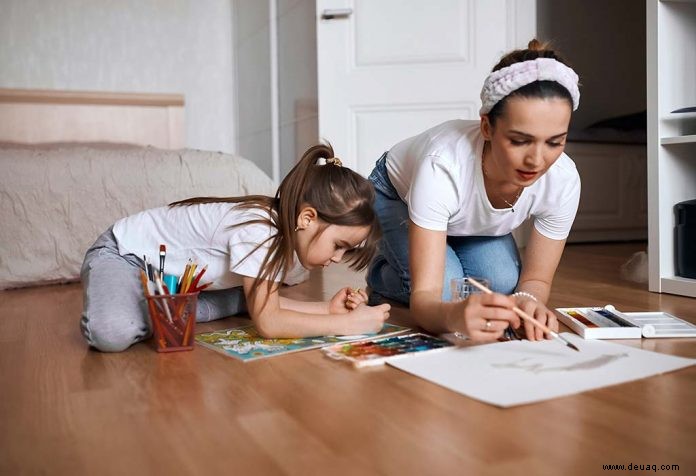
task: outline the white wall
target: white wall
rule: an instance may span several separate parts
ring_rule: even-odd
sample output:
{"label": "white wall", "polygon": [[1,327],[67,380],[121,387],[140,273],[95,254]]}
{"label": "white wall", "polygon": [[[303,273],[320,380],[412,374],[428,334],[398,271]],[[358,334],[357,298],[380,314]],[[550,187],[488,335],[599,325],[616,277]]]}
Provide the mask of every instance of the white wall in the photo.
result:
{"label": "white wall", "polygon": [[271,177],[272,173],[271,72],[270,39],[269,26],[269,0],[233,0],[234,15],[234,43],[236,62],[236,73],[237,119],[237,141],[240,154],[253,161]]}
{"label": "white wall", "polygon": [[[272,155],[273,119],[271,114],[273,94],[277,94],[278,108],[279,178],[284,177],[305,149],[318,141],[317,108],[316,18],[314,0],[234,0],[235,38],[238,108],[238,133],[239,153],[252,160],[270,175],[272,171]],[[270,4],[276,1],[276,14],[273,20],[277,31],[276,54],[273,59],[270,38]],[[271,91],[271,62],[276,61],[278,92]]]}
{"label": "white wall", "polygon": [[316,9],[315,0],[278,0],[279,80],[280,158],[280,177],[286,175],[304,151],[318,142],[318,111]]}
{"label": "white wall", "polygon": [[573,115],[573,127],[582,128],[602,119],[639,112],[646,109],[646,9],[644,0],[537,0],[537,25],[539,39],[550,40],[574,67],[580,76],[581,86],[581,102],[579,110]]}
{"label": "white wall", "polygon": [[0,87],[149,93],[180,93],[185,95],[186,145],[191,148],[228,152],[235,152],[235,114],[231,0],[0,0]]}

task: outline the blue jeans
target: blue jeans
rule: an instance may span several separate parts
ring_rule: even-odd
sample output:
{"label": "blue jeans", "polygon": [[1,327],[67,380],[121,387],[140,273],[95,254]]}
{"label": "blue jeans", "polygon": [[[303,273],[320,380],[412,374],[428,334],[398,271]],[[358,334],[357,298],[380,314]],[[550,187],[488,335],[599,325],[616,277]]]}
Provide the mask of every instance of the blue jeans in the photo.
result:
{"label": "blue jeans", "polygon": [[[372,292],[407,305],[410,301],[411,283],[409,268],[408,229],[409,220],[408,207],[401,199],[388,178],[385,153],[378,161],[369,178],[376,190],[375,209],[378,215],[383,233],[377,253],[370,266],[367,275],[367,282]],[[442,296],[443,302],[450,299],[450,279],[468,276],[475,276],[489,279],[492,289],[497,292],[508,294],[513,293],[518,281],[521,267],[519,254],[512,233],[502,236],[447,236],[447,242]],[[371,297],[371,304],[378,302],[378,297]]]}

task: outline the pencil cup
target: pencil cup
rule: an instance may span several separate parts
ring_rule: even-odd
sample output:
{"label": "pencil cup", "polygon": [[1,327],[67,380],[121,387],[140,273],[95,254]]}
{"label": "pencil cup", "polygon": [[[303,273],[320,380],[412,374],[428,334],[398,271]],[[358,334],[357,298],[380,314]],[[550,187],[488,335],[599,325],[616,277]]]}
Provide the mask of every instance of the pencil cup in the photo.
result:
{"label": "pencil cup", "polygon": [[[483,292],[470,283],[468,277],[463,278],[452,278],[450,285],[450,290],[451,294],[450,301],[462,301],[472,294],[477,294]],[[471,276],[474,279],[488,288],[490,288],[490,282],[488,279],[479,277]]]}
{"label": "pencil cup", "polygon": [[152,322],[156,351],[161,352],[168,352],[193,350],[196,310],[199,292],[194,293],[165,295],[151,295],[147,297],[149,314]]}

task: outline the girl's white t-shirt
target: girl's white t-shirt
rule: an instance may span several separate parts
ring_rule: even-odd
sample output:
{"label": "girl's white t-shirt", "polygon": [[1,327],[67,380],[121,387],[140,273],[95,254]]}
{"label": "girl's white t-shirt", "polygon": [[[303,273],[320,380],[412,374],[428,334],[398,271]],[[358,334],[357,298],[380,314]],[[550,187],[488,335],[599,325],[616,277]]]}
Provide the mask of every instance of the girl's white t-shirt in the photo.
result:
{"label": "girl's white t-shirt", "polygon": [[565,153],[531,186],[524,188],[513,208],[497,209],[492,206],[486,194],[481,164],[484,142],[480,129],[479,121],[453,120],[439,125],[395,145],[388,153],[386,163],[389,178],[401,198],[408,206],[410,219],[419,226],[430,230],[443,231],[452,236],[501,236],[509,233],[531,216],[537,231],[548,238],[559,240],[567,238],[578,208],[580,193],[580,178],[574,163]]}
{"label": "girl's white t-shirt", "polygon": [[[256,277],[270,245],[270,240],[253,252],[256,246],[275,234],[277,230],[268,224],[258,223],[232,226],[261,217],[268,217],[268,213],[260,209],[240,209],[233,203],[208,203],[185,206],[163,207],[143,211],[120,220],[114,224],[113,231],[121,255],[132,254],[142,258],[145,254],[155,267],[159,268],[159,244],[166,244],[165,274],[182,275],[189,258],[201,266],[208,265],[207,270],[201,281],[214,283],[207,290],[232,288],[243,285],[243,276]],[[295,254],[293,266],[286,275],[284,283],[294,285],[308,278],[308,272],[300,263]]]}

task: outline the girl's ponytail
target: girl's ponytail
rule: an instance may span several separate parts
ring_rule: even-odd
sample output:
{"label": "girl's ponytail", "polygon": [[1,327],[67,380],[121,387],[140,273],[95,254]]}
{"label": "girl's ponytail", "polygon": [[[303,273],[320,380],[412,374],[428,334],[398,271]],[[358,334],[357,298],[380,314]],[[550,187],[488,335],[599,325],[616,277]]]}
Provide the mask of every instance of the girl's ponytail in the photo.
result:
{"label": "girl's ponytail", "polygon": [[265,280],[270,290],[277,279],[282,282],[293,263],[295,247],[295,222],[302,208],[308,206],[313,207],[325,227],[330,225],[349,226],[368,226],[370,231],[365,241],[349,258],[350,266],[358,271],[367,267],[376,251],[377,242],[381,235],[378,219],[373,208],[375,196],[373,185],[365,178],[341,164],[340,160],[335,158],[332,146],[328,142],[311,146],[282,181],[274,197],[258,196],[218,198],[214,197],[200,197],[170,204],[174,206],[216,202],[227,202],[238,203],[238,207],[248,209],[261,209],[265,213],[259,213],[257,218],[235,226],[256,223],[264,223],[276,228],[277,233],[264,242],[258,244],[249,254],[269,242],[269,248],[251,291],[255,290]]}

